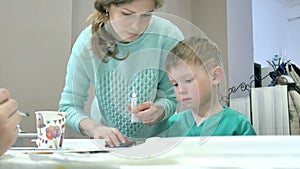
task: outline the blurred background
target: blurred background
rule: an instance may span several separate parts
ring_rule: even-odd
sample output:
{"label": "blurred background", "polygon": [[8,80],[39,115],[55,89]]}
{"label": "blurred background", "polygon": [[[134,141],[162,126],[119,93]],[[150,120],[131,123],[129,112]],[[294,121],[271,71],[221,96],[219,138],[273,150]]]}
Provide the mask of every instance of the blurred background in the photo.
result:
{"label": "blurred background", "polygon": [[[34,112],[38,110],[57,110],[61,92],[63,88],[67,62],[74,42],[81,30],[85,28],[84,21],[93,9],[93,0],[32,0],[20,1],[2,0],[0,8],[0,24],[0,87],[4,87],[10,90],[12,97],[18,100],[20,110],[31,114],[30,118],[23,118],[21,128],[26,132],[36,132]],[[222,51],[222,58],[226,74],[226,86],[234,86],[244,82],[250,82],[249,77],[253,74],[253,63],[258,63],[264,67],[268,68],[267,61],[277,53],[285,59],[290,59],[299,66],[300,62],[299,40],[300,36],[300,13],[299,0],[182,0],[165,0],[165,6],[158,11],[175,15],[200,29],[210,38],[217,43]],[[80,138],[82,137],[67,129],[66,138]],[[86,104],[86,112],[90,112],[91,97]],[[234,97],[240,97],[246,93],[237,93]],[[89,92],[93,94],[93,87]]]}

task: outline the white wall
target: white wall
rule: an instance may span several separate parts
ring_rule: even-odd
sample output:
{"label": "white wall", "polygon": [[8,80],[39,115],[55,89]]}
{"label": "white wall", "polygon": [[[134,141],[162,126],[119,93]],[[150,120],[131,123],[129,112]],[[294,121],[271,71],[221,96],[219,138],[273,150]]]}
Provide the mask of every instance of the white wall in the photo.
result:
{"label": "white wall", "polygon": [[175,15],[181,18],[185,19],[189,21],[191,20],[191,0],[164,0],[164,6],[158,11],[163,12],[170,14]]}
{"label": "white wall", "polygon": [[85,22],[87,18],[94,9],[94,0],[73,0],[72,15],[72,42],[74,42],[78,36],[81,31],[86,27]]}
{"label": "white wall", "polygon": [[[300,32],[299,34],[300,26],[300,19],[289,21],[287,19],[295,18],[300,16],[300,6],[290,6],[286,3],[281,3],[280,1],[272,0],[253,0],[253,22],[254,28],[253,32],[254,40],[254,61],[261,64],[263,68],[262,71],[262,77],[267,76],[269,72],[274,70],[267,62],[267,60],[271,60],[277,53],[284,61],[291,60],[291,62],[299,66],[300,64]],[[264,87],[265,86],[269,85],[272,79],[268,77],[262,82]]]}
{"label": "white wall", "polygon": [[[299,67],[300,67],[300,20],[299,18],[296,20],[292,20],[288,22],[287,27],[287,59],[289,59]],[[299,17],[300,17],[300,6],[294,6],[296,7],[289,8],[288,11],[288,19]]]}
{"label": "white wall", "polygon": [[[253,55],[252,20],[252,15],[251,0],[229,0],[225,1],[215,0],[192,0],[192,22],[207,34],[207,36],[215,42],[220,48],[222,52],[222,59],[226,75],[225,79],[227,84],[222,88],[224,94],[226,94],[228,88],[234,86],[238,87],[241,82],[249,83],[252,80],[249,80],[250,76],[253,75]],[[249,94],[244,92],[238,92],[231,96],[234,97],[240,97]]]}
{"label": "white wall", "polygon": [[222,60],[225,67],[226,75],[227,73],[227,53],[228,49],[227,44],[227,16],[226,1],[214,0],[192,0],[192,22],[201,30],[212,40],[217,44],[222,52]]}
{"label": "white wall", "polygon": [[287,7],[277,1],[271,0],[252,0],[253,6],[253,21],[254,53],[254,61],[261,64],[263,68],[264,67],[268,67],[270,65],[266,61],[272,59],[276,53],[281,56],[282,50],[287,50],[287,33],[286,35],[287,29]]}
{"label": "white wall", "polygon": [[[252,27],[253,29],[252,20],[252,4],[251,0],[227,0],[227,14],[228,46],[228,79],[229,87],[235,86],[236,88],[243,82],[249,84],[253,79],[249,78],[254,74],[253,59],[253,32]],[[249,94],[248,92],[244,92],[239,88],[238,92],[232,95],[232,99],[233,98],[244,96],[248,96]]]}
{"label": "white wall", "polygon": [[27,131],[32,132],[36,131],[35,124],[35,118],[34,111],[46,109],[57,110],[61,91],[64,83],[65,69],[71,45],[71,30],[72,0],[37,0],[16,1],[6,0],[2,0],[0,7],[1,14],[0,17],[1,28],[0,35],[0,87],[4,87],[10,90],[12,97],[18,100],[20,110],[32,113],[30,118],[24,118],[20,126]]}
{"label": "white wall", "polygon": [[224,66],[225,74],[224,83],[220,87],[220,92],[222,96],[226,96],[228,85],[228,59],[227,26],[227,10],[226,1],[214,0],[192,0],[191,2],[192,10],[191,8],[192,14],[192,23],[196,26],[208,36],[208,38],[215,42],[221,50],[221,58]]}

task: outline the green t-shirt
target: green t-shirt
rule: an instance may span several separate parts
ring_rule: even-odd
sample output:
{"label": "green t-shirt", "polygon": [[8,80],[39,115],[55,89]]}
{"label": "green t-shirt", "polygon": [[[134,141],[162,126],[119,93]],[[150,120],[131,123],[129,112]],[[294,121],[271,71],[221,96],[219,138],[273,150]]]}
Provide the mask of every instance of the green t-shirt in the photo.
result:
{"label": "green t-shirt", "polygon": [[197,127],[192,115],[191,110],[188,110],[172,115],[168,121],[167,126],[168,130],[166,132],[164,136],[169,137],[192,136],[221,136],[244,135],[256,135],[256,133],[249,121],[244,115],[236,111],[231,109],[228,107],[224,107],[223,111],[220,112],[208,118],[202,122],[200,126]]}

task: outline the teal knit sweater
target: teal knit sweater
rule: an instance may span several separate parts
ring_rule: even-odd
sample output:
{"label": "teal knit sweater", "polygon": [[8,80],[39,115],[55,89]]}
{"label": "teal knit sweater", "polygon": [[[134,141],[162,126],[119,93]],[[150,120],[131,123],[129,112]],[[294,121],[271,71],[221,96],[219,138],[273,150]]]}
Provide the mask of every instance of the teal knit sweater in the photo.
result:
{"label": "teal knit sweater", "polygon": [[[129,56],[126,60],[120,61],[112,59],[107,63],[101,62],[98,57],[94,56],[91,50],[91,26],[87,27],[79,36],[75,43],[68,63],[64,89],[61,95],[59,106],[60,111],[67,112],[67,126],[78,133],[80,133],[79,124],[82,120],[91,117],[84,110],[84,106],[88,96],[88,92],[91,83],[95,86],[95,95],[98,101],[100,112],[91,112],[91,114],[96,113],[102,113],[97,117],[101,117],[107,126],[117,128],[126,136],[136,138],[145,138],[158,135],[165,129],[167,119],[175,112],[177,102],[172,87],[164,70],[165,59],[167,54],[183,37],[181,31],[169,21],[155,16],[153,16],[147,29],[144,34],[134,41],[129,43],[116,43],[119,51],[117,57],[125,57],[129,52]],[[131,123],[130,118],[131,114],[127,108],[130,103],[130,97],[134,89],[138,97],[138,104],[143,102],[150,101],[163,106],[165,110],[165,116],[162,121],[154,125],[145,125],[141,123]],[[100,122],[100,119],[93,120]]]}

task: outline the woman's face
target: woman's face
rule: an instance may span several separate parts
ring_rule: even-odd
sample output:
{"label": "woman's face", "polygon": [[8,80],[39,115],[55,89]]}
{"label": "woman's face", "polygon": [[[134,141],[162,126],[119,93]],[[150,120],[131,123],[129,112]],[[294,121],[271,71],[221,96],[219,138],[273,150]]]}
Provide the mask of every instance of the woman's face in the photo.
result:
{"label": "woman's face", "polygon": [[119,6],[112,5],[109,9],[109,19],[112,26],[114,30],[117,34],[122,42],[131,42],[137,39],[140,35],[144,33],[148,26],[153,12],[155,8],[155,4],[154,0],[136,0],[132,2],[132,3]]}

